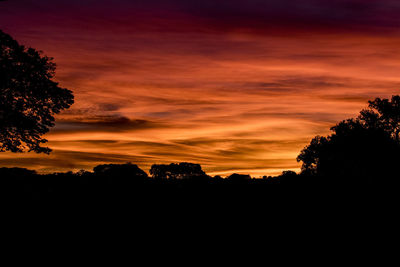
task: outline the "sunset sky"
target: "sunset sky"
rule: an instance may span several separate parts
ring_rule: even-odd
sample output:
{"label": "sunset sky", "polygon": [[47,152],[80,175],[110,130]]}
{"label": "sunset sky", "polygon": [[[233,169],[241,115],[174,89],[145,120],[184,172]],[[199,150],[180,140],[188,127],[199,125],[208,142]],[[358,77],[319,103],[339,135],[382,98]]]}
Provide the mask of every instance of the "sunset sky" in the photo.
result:
{"label": "sunset sky", "polygon": [[91,169],[101,163],[134,163],[146,171],[155,163],[190,162],[201,164],[208,174],[248,173],[257,176],[278,174],[283,170],[299,171],[300,164],[296,162],[296,157],[315,135],[329,134],[329,128],[339,121],[354,116],[366,106],[367,100],[377,97],[389,97],[400,92],[400,0],[164,0],[8,0],[0,3],[0,28],[22,44],[41,50],[57,63],[56,79],[60,85],[74,91],[75,103],[71,109],[57,116],[56,126],[45,136],[54,152],[50,155],[0,153],[0,166],[13,166],[30,168],[45,172]]}

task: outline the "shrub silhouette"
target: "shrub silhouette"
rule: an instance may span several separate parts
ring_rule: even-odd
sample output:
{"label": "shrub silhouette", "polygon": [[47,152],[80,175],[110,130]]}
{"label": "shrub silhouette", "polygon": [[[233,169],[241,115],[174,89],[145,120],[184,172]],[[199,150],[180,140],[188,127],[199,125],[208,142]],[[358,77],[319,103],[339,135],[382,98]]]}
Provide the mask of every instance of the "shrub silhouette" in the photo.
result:
{"label": "shrub silhouette", "polygon": [[361,111],[359,116],[355,119],[349,119],[341,122],[330,129],[334,132],[326,137],[318,136],[311,140],[310,144],[302,150],[296,160],[302,161],[302,173],[305,174],[337,179],[348,178],[346,182],[371,182],[376,178],[382,180],[385,178],[389,179],[398,174],[397,166],[400,161],[400,147],[399,138],[400,116],[400,96],[393,96],[391,100],[378,98],[373,101],[369,101],[369,108]]}
{"label": "shrub silhouette", "polygon": [[32,48],[26,48],[21,45],[10,36],[0,30],[0,151],[4,151],[21,152],[25,150],[32,151],[39,153],[50,153],[50,148],[40,146],[46,142],[41,136],[49,131],[49,128],[54,126],[54,114],[58,114],[61,110],[69,108],[73,103],[73,96],[71,91],[60,87],[51,79],[54,77],[56,66],[49,57],[41,56],[41,53]]}

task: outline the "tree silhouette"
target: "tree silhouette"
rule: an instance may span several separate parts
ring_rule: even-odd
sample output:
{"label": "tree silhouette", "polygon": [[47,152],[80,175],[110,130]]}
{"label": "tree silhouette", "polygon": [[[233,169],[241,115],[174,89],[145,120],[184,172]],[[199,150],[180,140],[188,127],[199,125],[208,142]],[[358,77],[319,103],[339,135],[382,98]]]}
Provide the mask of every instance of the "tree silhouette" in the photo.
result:
{"label": "tree silhouette", "polygon": [[387,178],[389,179],[397,174],[397,166],[400,161],[400,145],[399,141],[400,115],[400,96],[393,96],[391,100],[378,98],[373,101],[369,101],[369,108],[361,111],[359,116],[355,119],[349,119],[341,122],[331,128],[334,133],[326,137],[318,136],[311,140],[310,144],[302,150],[296,160],[302,161],[302,170],[303,174],[316,175],[326,177],[330,177],[338,179],[343,178],[351,178],[358,182],[362,179],[371,182],[375,178]]}
{"label": "tree silhouette", "polygon": [[173,163],[168,165],[160,164],[161,165],[155,164],[151,166],[150,173],[155,179],[169,179],[173,180],[178,179],[190,179],[203,178],[208,177],[202,169],[199,164],[188,163],[184,162],[177,164]]}
{"label": "tree silhouette", "polygon": [[380,128],[385,130],[389,134],[398,142],[400,142],[400,95],[395,95],[397,96],[392,96],[391,100],[377,98],[373,101],[369,101],[369,108],[361,111],[360,114],[359,119],[366,127],[371,128]]}
{"label": "tree silhouette", "polygon": [[42,56],[40,52],[32,48],[27,48],[21,45],[9,35],[0,30],[0,151],[22,152],[26,150],[41,153],[48,153],[52,150],[46,147],[40,145],[48,141],[41,136],[49,131],[49,128],[54,126],[54,114],[58,114],[62,110],[68,108],[74,103],[72,91],[59,87],[57,82],[51,81],[55,74],[56,65],[52,62],[52,58]]}
{"label": "tree silhouette", "polygon": [[94,174],[100,176],[106,176],[122,178],[134,178],[147,179],[148,175],[141,169],[135,164],[128,163],[126,164],[109,164],[99,165],[94,168]]}
{"label": "tree silhouette", "polygon": [[226,178],[229,181],[235,183],[243,183],[248,181],[251,180],[251,176],[249,175],[239,174],[235,173],[233,174],[232,174]]}

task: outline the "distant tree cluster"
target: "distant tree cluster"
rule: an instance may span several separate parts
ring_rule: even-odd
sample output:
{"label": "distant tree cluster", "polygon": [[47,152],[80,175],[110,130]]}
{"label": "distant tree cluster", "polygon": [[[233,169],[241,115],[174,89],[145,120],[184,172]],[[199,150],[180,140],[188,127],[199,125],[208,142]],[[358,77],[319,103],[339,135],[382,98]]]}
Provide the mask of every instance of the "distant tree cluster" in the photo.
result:
{"label": "distant tree cluster", "polygon": [[153,178],[160,180],[161,179],[168,179],[172,180],[181,179],[200,179],[208,177],[199,164],[187,163],[183,163],[175,164],[173,163],[168,165],[161,164],[161,165],[154,164],[149,171]]}

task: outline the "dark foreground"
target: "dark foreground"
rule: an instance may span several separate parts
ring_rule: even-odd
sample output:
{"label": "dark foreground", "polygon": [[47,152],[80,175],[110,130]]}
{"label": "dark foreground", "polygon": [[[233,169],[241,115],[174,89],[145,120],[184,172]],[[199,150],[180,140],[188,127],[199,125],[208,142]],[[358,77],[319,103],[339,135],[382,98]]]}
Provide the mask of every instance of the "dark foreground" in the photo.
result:
{"label": "dark foreground", "polygon": [[[0,189],[3,217],[7,221],[12,220],[19,230],[37,234],[34,240],[41,240],[44,232],[58,234],[53,238],[64,240],[73,239],[74,246],[86,246],[75,241],[87,236],[100,244],[109,238],[136,243],[140,240],[139,245],[146,248],[169,249],[172,241],[180,240],[180,248],[191,250],[190,244],[202,242],[208,246],[221,249],[218,240],[228,245],[247,247],[246,239],[254,240],[249,244],[268,244],[282,251],[294,241],[288,242],[289,238],[297,241],[296,247],[302,247],[303,240],[310,240],[310,232],[319,237],[314,244],[318,247],[319,242],[343,236],[342,228],[352,233],[359,232],[362,238],[370,238],[369,229],[375,219],[387,221],[388,207],[387,203],[397,203],[397,189],[393,189],[389,199],[383,192],[389,186],[355,182],[350,179],[332,179],[299,175],[289,172],[277,177],[271,177],[264,179],[252,179],[247,176],[235,175],[225,179],[203,175],[187,176],[182,179],[157,177],[148,177],[140,172],[136,174],[115,171],[111,173],[105,171],[40,175],[24,169],[6,169],[1,169]],[[12,216],[4,212],[4,208],[13,211]],[[124,244],[119,241],[107,245]]]}
{"label": "dark foreground", "polygon": [[[254,202],[261,202],[276,203],[291,202],[295,206],[297,201],[310,199],[317,204],[315,197],[341,201],[342,197],[361,194],[365,197],[372,197],[383,187],[389,186],[370,179],[364,180],[340,177],[340,179],[302,175],[291,172],[286,172],[276,177],[264,177],[264,179],[254,179],[249,176],[235,174],[225,178],[202,175],[187,175],[180,178],[155,176],[151,177],[141,172],[119,172],[114,169],[105,171],[72,173],[62,173],[46,175],[40,175],[30,170],[14,168],[0,168],[0,193],[3,199],[12,203],[21,203],[26,206],[39,204],[44,205],[67,205],[74,204],[87,205],[112,206],[116,203],[123,204],[130,203],[137,206],[155,204],[159,206],[183,205],[192,203],[205,204],[215,201],[223,206],[235,203],[239,205]],[[135,169],[137,165],[127,165]],[[111,165],[121,167],[126,165]],[[390,184],[392,190],[394,184]]]}

